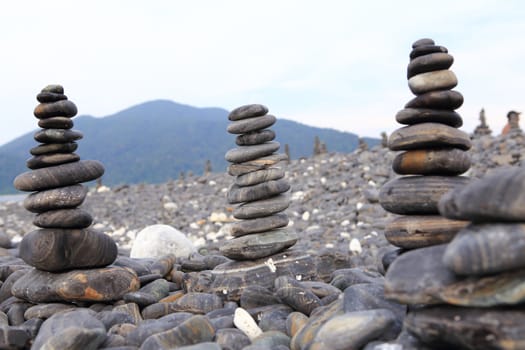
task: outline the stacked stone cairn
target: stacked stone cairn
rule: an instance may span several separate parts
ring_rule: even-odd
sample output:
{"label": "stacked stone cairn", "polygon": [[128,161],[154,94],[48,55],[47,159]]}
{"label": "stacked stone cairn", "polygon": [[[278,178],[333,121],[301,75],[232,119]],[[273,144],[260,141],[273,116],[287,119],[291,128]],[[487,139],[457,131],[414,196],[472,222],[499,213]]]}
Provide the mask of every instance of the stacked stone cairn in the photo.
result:
{"label": "stacked stone cairn", "polygon": [[473,137],[481,137],[487,135],[491,135],[492,131],[486,122],[485,110],[482,108],[479,114],[479,117],[480,123],[475,129],[473,133]]}
{"label": "stacked stone cairn", "polygon": [[256,104],[239,107],[231,112],[228,117],[232,122],[228,127],[227,132],[238,135],[235,142],[239,147],[229,150],[225,156],[226,160],[232,163],[228,168],[228,173],[236,177],[235,182],[230,188],[227,195],[227,199],[230,204],[241,204],[233,210],[233,216],[241,221],[231,223],[230,232],[234,237],[221,247],[221,251],[224,256],[236,260],[250,260],[268,257],[280,252],[294,245],[298,238],[294,230],[286,227],[289,221],[288,216],[283,212],[289,205],[290,200],[287,194],[291,186],[285,178],[285,171],[277,164],[287,159],[286,155],[276,153],[281,146],[275,140],[275,132],[268,128],[276,122],[275,116],[269,114],[266,106]]}
{"label": "stacked stone cairn", "polygon": [[467,224],[463,221],[447,219],[439,215],[437,204],[441,196],[456,186],[466,184],[469,178],[458,176],[470,168],[470,157],[466,151],[471,147],[469,135],[457,129],[462,125],[462,117],[454,111],[462,105],[463,97],[458,91],[450,90],[458,84],[455,74],[449,69],[453,62],[453,58],[444,47],[435,45],[432,39],[422,39],[414,42],[407,70],[408,85],[416,97],[409,101],[402,110],[397,113],[396,120],[405,126],[394,131],[387,142],[391,151],[401,151],[393,161],[393,171],[402,176],[388,182],[380,190],[380,203],[385,210],[401,215],[386,225],[385,236],[390,243],[403,249],[414,249],[449,242],[457,232]]}
{"label": "stacked stone cairn", "polygon": [[35,133],[34,138],[40,144],[29,151],[33,156],[26,163],[31,170],[16,177],[13,184],[17,190],[31,192],[24,201],[24,207],[29,211],[37,214],[33,222],[37,229],[25,235],[19,246],[20,257],[35,269],[26,274],[15,283],[12,290],[14,296],[33,302],[70,301],[100,301],[117,300],[126,293],[139,287],[139,282],[136,274],[127,269],[116,267],[105,267],[115,261],[117,254],[117,247],[113,239],[103,233],[90,228],[93,220],[90,214],[79,208],[86,197],[88,189],[80,183],[97,179],[103,175],[104,167],[100,162],[92,160],[82,160],[74,152],[78,146],[76,142],[84,136],[79,132],[74,130],[72,118],[78,113],[75,104],[67,99],[62,86],[52,85],[46,87],[36,96],[40,104],[34,109],[34,114],[39,120],[38,124],[42,129]]}

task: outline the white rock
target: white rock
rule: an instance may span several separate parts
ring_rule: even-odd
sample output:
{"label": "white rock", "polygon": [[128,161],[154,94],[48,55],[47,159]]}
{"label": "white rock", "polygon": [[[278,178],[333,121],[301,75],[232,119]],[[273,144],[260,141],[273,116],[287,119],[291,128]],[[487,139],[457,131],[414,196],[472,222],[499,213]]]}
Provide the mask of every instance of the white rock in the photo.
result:
{"label": "white rock", "polygon": [[362,247],[358,239],[354,238],[350,241],[349,248],[349,250],[353,253],[360,254],[362,251]]}
{"label": "white rock", "polygon": [[97,193],[102,193],[111,191],[110,190],[110,188],[106,186],[102,185],[103,186],[98,187],[96,190]]}
{"label": "white rock", "polygon": [[195,251],[195,246],[183,233],[170,226],[158,224],[146,227],[138,233],[131,250],[130,255],[131,258],[157,258],[169,254],[173,254],[178,258],[182,257],[187,258],[191,253]]}
{"label": "white rock", "polygon": [[165,210],[172,212],[177,210],[178,209],[178,205],[176,203],[172,202],[165,202],[163,206]]}
{"label": "white rock", "polygon": [[341,226],[345,227],[343,226],[347,226],[351,223],[350,222],[349,220],[345,220],[341,222]]}
{"label": "white rock", "polygon": [[257,337],[263,333],[262,331],[250,314],[242,308],[236,308],[233,321],[234,325],[240,330],[247,335],[250,340],[254,340]]}
{"label": "white rock", "polygon": [[225,213],[221,212],[212,212],[208,219],[211,222],[226,222],[231,221]]}
{"label": "white rock", "polygon": [[302,220],[304,221],[308,221],[310,217],[310,213],[307,211],[305,211],[302,215]]}
{"label": "white rock", "polygon": [[363,207],[363,203],[359,202],[356,204],[356,209],[359,210]]}
{"label": "white rock", "polygon": [[209,186],[215,186],[216,185],[216,181],[212,180],[211,179],[208,183]]}

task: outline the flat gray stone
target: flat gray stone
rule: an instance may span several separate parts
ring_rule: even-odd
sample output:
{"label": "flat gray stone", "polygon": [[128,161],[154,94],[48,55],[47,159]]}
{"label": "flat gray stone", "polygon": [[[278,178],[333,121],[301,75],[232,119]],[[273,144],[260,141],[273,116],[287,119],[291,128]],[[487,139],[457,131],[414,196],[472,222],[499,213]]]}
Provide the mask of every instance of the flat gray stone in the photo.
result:
{"label": "flat gray stone", "polygon": [[248,234],[268,231],[277,228],[284,227],[288,225],[289,221],[288,215],[284,213],[279,213],[272,215],[255,219],[243,220],[228,224],[227,230],[231,235],[235,237],[242,236]]}
{"label": "flat gray stone", "polygon": [[457,113],[453,111],[449,110],[442,110],[426,108],[413,108],[409,107],[401,110],[396,114],[396,121],[401,124],[409,125],[423,123],[439,123],[448,125],[457,128],[461,127],[463,123],[461,116]]}
{"label": "flat gray stone", "polygon": [[457,85],[457,78],[454,73],[450,70],[439,70],[425,73],[421,73],[413,76],[408,80],[408,84],[410,89],[414,94],[419,95],[428,92],[438,90],[449,90],[453,88]]}
{"label": "flat gray stone", "polygon": [[227,132],[234,134],[243,134],[264,129],[269,127],[273,125],[276,121],[276,117],[272,115],[263,115],[265,116],[253,117],[249,118],[235,121],[231,123],[227,128]]}
{"label": "flat gray stone", "polygon": [[454,61],[453,56],[447,53],[433,53],[421,56],[420,56],[410,61],[410,62],[407,68],[407,80],[414,76],[418,74],[434,71],[440,70],[444,70],[450,68]]}
{"label": "flat gray stone", "polygon": [[447,53],[448,51],[446,47],[435,45],[423,45],[415,47],[412,51],[411,51],[409,56],[411,60],[412,60],[420,56],[426,55],[428,54],[441,52],[443,53]]}
{"label": "flat gray stone", "polygon": [[62,209],[46,211],[37,215],[33,221],[33,224],[38,227],[45,228],[52,228],[77,229],[86,228],[90,226],[93,220],[92,216],[87,212],[81,209],[76,208],[72,209]]}
{"label": "flat gray stone", "polygon": [[25,208],[29,211],[36,213],[42,213],[51,210],[73,208],[80,206],[83,202],[88,192],[88,188],[80,184],[73,185],[62,187],[31,193],[25,198],[23,203]]}
{"label": "flat gray stone", "polygon": [[471,144],[470,137],[464,132],[449,126],[437,123],[424,123],[407,126],[396,130],[390,135],[388,142],[388,146],[391,150],[395,151],[419,149],[432,148],[441,148],[452,147],[467,150],[471,148]]}
{"label": "flat gray stone", "polygon": [[256,233],[234,238],[223,243],[220,248],[221,253],[227,257],[236,260],[247,260],[256,259],[269,256],[277,253],[294,245],[297,241],[298,237],[295,231],[288,229],[278,229],[261,233]]}
{"label": "flat gray stone", "polygon": [[412,45],[412,47],[413,49],[421,46],[435,45],[435,43],[433,39],[427,38],[423,38],[415,41]]}
{"label": "flat gray stone", "polygon": [[234,176],[239,176],[260,170],[274,167],[280,162],[288,160],[288,156],[285,154],[275,154],[263,157],[253,160],[241,163],[234,163],[229,165],[227,169],[229,175]]}
{"label": "flat gray stone", "polygon": [[236,185],[231,186],[228,192],[227,197],[228,202],[231,204],[246,202],[251,202],[258,201],[273,197],[282,193],[286,192],[290,189],[290,185],[286,179],[284,178],[277,180],[273,180],[261,183],[256,185],[240,187]]}
{"label": "flat gray stone", "polygon": [[256,145],[246,146],[242,146],[229,150],[225,155],[225,159],[230,162],[235,163],[240,163],[271,155],[273,153],[279,150],[280,146],[279,142],[271,141],[273,142],[269,142]]}
{"label": "flat gray stone", "polygon": [[240,146],[256,145],[274,140],[276,135],[274,131],[269,129],[262,130],[256,131],[250,133],[238,135],[236,138],[236,144]]}
{"label": "flat gray stone", "polygon": [[36,156],[45,154],[56,153],[69,153],[73,152],[78,148],[78,144],[75,142],[70,142],[68,143],[43,144],[41,144],[35,147],[30,150],[30,154]]}
{"label": "flat gray stone", "polygon": [[250,202],[242,204],[234,209],[233,216],[237,219],[252,219],[259,218],[272,215],[280,212],[285,210],[289,206],[290,202],[289,196],[286,194],[281,194],[274,197],[268,199],[262,200],[255,202]]}
{"label": "flat gray stone", "polygon": [[444,111],[446,110],[451,111],[461,107],[464,101],[462,94],[456,91],[452,90],[440,90],[436,91],[432,91],[421,94],[413,99],[406,103],[405,108],[419,108],[434,109]]}
{"label": "flat gray stone", "polygon": [[74,117],[77,113],[77,109],[76,105],[72,102],[68,100],[59,100],[59,101],[48,103],[42,103],[37,106],[34,110],[34,114],[38,119],[42,119],[59,116],[70,117]]}
{"label": "flat gray stone", "polygon": [[37,142],[46,143],[65,143],[75,141],[81,139],[84,135],[80,132],[75,130],[61,129],[42,129],[34,134],[34,138]]}
{"label": "flat gray stone", "polygon": [[262,116],[268,113],[268,109],[266,106],[259,104],[251,104],[249,105],[244,105],[236,108],[229,113],[228,119],[232,121],[240,120],[255,117]]}
{"label": "flat gray stone", "polygon": [[26,161],[26,165],[28,168],[33,170],[36,169],[68,163],[75,162],[80,160],[80,158],[77,154],[73,153],[51,153],[49,154],[44,154],[39,156],[35,156]]}
{"label": "flat gray stone", "polygon": [[237,176],[235,180],[235,184],[242,187],[245,186],[250,186],[273,180],[279,180],[285,176],[285,171],[281,168],[268,168],[264,169]]}
{"label": "flat gray stone", "polygon": [[71,129],[74,125],[74,124],[71,118],[57,116],[59,117],[53,117],[45,119],[42,119],[38,121],[38,126],[45,129]]}

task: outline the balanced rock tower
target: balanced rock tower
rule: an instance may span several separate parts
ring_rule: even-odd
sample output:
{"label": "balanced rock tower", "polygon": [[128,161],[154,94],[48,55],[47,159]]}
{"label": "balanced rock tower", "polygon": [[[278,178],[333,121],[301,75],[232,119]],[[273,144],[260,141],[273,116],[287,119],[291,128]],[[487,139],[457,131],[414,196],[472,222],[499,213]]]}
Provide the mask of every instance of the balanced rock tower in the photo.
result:
{"label": "balanced rock tower", "polygon": [[286,249],[294,245],[298,238],[296,232],[286,227],[289,221],[288,216],[283,212],[289,205],[289,197],[286,193],[291,188],[285,177],[285,171],[277,164],[287,159],[285,154],[276,153],[281,145],[275,141],[275,133],[270,128],[276,121],[275,116],[269,115],[267,107],[257,104],[238,107],[227,116],[232,123],[228,127],[228,132],[238,135],[236,141],[237,147],[227,152],[225,156],[226,160],[232,163],[228,168],[228,173],[236,177],[235,182],[230,188],[227,195],[227,199],[230,204],[240,204],[233,210],[233,216],[240,221],[230,224],[230,233],[235,237],[227,242],[221,247],[222,254],[234,260],[251,260],[270,256]]}
{"label": "balanced rock tower", "polygon": [[445,47],[435,45],[432,39],[420,39],[413,44],[407,71],[409,89],[417,96],[406,104],[404,108],[396,114],[396,120],[405,126],[393,132],[388,141],[388,147],[393,151],[400,151],[393,163],[393,170],[398,174],[403,176],[390,181],[380,189],[380,203],[386,211],[401,215],[389,223],[385,229],[385,236],[390,243],[403,249],[413,249],[449,242],[457,232],[467,224],[463,221],[447,219],[439,215],[438,202],[441,196],[458,185],[465,185],[469,178],[458,176],[470,168],[470,157],[466,151],[471,147],[469,135],[457,129],[462,125],[462,117],[454,111],[462,105],[463,97],[459,92],[452,90],[457,84],[457,79],[454,73],[449,69],[453,62],[453,58]]}
{"label": "balanced rock tower", "polygon": [[13,184],[17,190],[31,192],[24,201],[24,207],[29,211],[37,214],[32,224],[40,228],[26,234],[20,244],[20,257],[27,263],[36,268],[15,283],[13,290],[15,296],[35,302],[61,300],[75,301],[82,300],[112,300],[138,287],[138,280],[135,274],[126,269],[114,268],[73,271],[79,269],[90,269],[104,267],[114,262],[117,256],[117,247],[112,238],[105,234],[89,228],[93,220],[90,214],[79,208],[85,199],[88,191],[81,183],[97,179],[104,174],[104,167],[100,162],[93,160],[82,160],[74,152],[79,145],[75,142],[83,137],[81,133],[72,129],[73,123],[72,118],[78,113],[75,104],[67,99],[62,85],[51,85],[46,87],[36,96],[40,104],[34,109],[34,114],[39,120],[38,124],[42,129],[34,134],[34,139],[41,143],[29,151],[33,155],[26,163],[31,170],[16,177]]}

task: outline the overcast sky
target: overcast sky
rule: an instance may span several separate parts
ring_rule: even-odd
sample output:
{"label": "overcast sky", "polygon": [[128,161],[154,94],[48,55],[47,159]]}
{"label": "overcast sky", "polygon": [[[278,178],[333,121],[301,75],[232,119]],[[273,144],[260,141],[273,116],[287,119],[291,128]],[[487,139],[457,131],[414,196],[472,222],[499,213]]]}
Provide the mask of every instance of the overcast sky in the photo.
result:
{"label": "overcast sky", "polygon": [[446,46],[455,59],[452,69],[460,81],[456,89],[464,95],[465,104],[458,110],[464,119],[463,130],[470,133],[478,123],[479,110],[484,106],[489,126],[499,134],[510,109],[525,111],[525,1],[386,1],[340,0],[309,1],[275,0],[256,1],[240,0],[179,1],[89,0],[2,1],[0,11],[0,97],[1,115],[0,145],[38,127],[32,112],[37,103],[35,96],[46,84],[58,83],[63,85],[69,98],[77,104],[79,113],[102,117],[143,102],[155,99],[166,99],[199,107],[221,107],[229,110],[244,104],[261,103],[268,106],[272,114],[311,125],[349,131],[364,136],[378,137],[381,131],[390,132],[401,126],[395,122],[395,114],[413,96],[407,87],[406,68],[412,42],[423,37],[433,38],[437,44]]}

